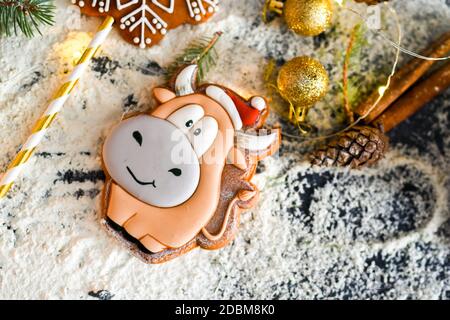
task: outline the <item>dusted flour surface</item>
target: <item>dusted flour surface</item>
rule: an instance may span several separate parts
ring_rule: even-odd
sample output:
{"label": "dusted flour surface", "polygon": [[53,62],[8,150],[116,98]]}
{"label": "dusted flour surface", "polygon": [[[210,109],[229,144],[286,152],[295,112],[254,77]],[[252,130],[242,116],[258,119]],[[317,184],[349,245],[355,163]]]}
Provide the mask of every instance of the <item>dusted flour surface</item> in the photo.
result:
{"label": "dusted flour surface", "polygon": [[[119,121],[123,113],[148,110],[154,106],[150,89],[163,82],[162,71],[190,40],[217,30],[226,32],[218,45],[221,56],[218,66],[208,74],[208,81],[220,83],[244,93],[266,93],[262,81],[262,67],[271,56],[282,62],[298,55],[309,55],[320,59],[330,73],[332,88],[324,102],[319,103],[309,117],[323,133],[340,127],[342,120],[341,95],[338,88],[342,68],[339,54],[346,46],[348,32],[359,20],[349,12],[337,10],[334,27],[323,35],[313,38],[302,38],[290,32],[280,20],[264,25],[259,17],[263,1],[223,0],[221,10],[210,22],[196,27],[184,26],[172,31],[159,45],[145,51],[127,44],[113,31],[33,157],[6,199],[0,201],[0,299],[67,299],[187,299],[249,298],[254,299],[393,298],[450,299],[450,216],[449,212],[450,112],[450,90],[390,133],[392,147],[385,160],[373,168],[350,172],[336,169],[312,170],[304,160],[305,148],[294,139],[285,138],[279,156],[261,162],[255,181],[263,190],[259,205],[242,217],[241,230],[234,242],[219,251],[196,250],[163,265],[146,265],[132,256],[100,227],[101,193],[104,181],[99,152],[108,130]],[[43,30],[44,36],[27,40],[20,37],[1,39],[0,72],[0,168],[4,171],[65,74],[72,68],[73,54],[88,42],[100,19],[77,16],[77,10],[68,8],[69,1],[57,0],[57,25]],[[450,30],[450,4],[444,0],[390,1],[397,10],[404,30],[404,46],[417,51],[438,34]],[[394,51],[378,37],[368,32],[368,42],[360,68],[362,89],[369,89],[384,79],[393,61]],[[282,122],[284,132],[293,132],[292,128]],[[390,22],[389,35],[395,38],[395,30]],[[275,115],[271,115],[270,122],[282,121]],[[353,5],[364,13],[365,5]],[[393,21],[387,13],[382,21]]]}

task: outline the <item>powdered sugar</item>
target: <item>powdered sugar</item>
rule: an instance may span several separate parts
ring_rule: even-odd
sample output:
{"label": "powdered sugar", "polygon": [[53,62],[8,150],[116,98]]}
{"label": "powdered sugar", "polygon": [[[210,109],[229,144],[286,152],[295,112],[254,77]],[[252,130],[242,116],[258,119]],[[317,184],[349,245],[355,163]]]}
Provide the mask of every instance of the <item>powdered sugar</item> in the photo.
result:
{"label": "powdered sugar", "polygon": [[[17,182],[7,198],[0,202],[0,298],[202,298],[450,298],[450,256],[448,228],[449,212],[448,162],[450,153],[448,92],[429,106],[426,110],[391,133],[393,148],[379,166],[358,171],[311,169],[303,159],[305,149],[294,140],[285,137],[280,156],[264,160],[254,181],[263,189],[258,207],[242,216],[241,230],[234,243],[218,251],[197,250],[163,265],[149,266],[134,258],[108,235],[99,225],[103,179],[99,150],[106,134],[125,112],[146,110],[153,105],[150,89],[162,81],[161,66],[165,66],[193,39],[217,30],[226,32],[217,46],[221,56],[218,66],[206,76],[208,81],[218,83],[248,94],[265,94],[261,66],[271,57],[288,59],[301,54],[311,55],[321,60],[330,73],[331,82],[337,84],[340,80],[341,65],[335,54],[345,48],[348,30],[358,21],[350,12],[337,11],[336,29],[319,38],[302,38],[289,32],[280,20],[267,25],[262,24],[260,14],[263,1],[229,1],[222,2],[222,10],[208,23],[194,27],[184,26],[172,31],[159,45],[147,50],[141,50],[125,43],[114,30],[99,56],[92,64],[28,165],[26,172]],[[63,21],[76,19],[74,11],[66,11],[67,1],[58,0],[58,25],[43,30],[46,37],[2,39],[0,65],[3,74],[0,79],[1,167],[5,168],[26,136],[71,64],[74,49],[89,41],[88,31],[93,33],[100,20],[83,16],[81,30],[68,30]],[[439,33],[449,28],[450,9],[443,0],[391,1],[400,15],[405,33],[404,46],[417,51]],[[362,72],[368,84],[383,79],[392,62],[394,50],[369,33],[370,49],[364,55]],[[339,127],[342,119],[340,96],[332,89],[331,93],[311,113],[310,120],[324,132]],[[274,114],[270,119],[272,123],[279,120]],[[283,130],[293,130],[284,124]]]}

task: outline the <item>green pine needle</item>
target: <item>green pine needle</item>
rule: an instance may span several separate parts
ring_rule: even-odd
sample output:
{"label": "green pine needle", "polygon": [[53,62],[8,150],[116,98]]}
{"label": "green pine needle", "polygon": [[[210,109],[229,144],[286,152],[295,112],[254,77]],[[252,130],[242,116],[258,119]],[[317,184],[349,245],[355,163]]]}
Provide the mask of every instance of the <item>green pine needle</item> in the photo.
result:
{"label": "green pine needle", "polygon": [[52,25],[54,22],[54,15],[55,7],[52,0],[0,0],[0,36],[6,36],[17,35],[19,30],[27,37],[33,37],[35,31],[42,35],[39,28],[42,25]]}
{"label": "green pine needle", "polygon": [[204,79],[204,77],[209,70],[215,65],[218,58],[217,52],[215,49],[215,45],[222,34],[221,32],[216,32],[212,38],[202,38],[194,41],[185,49],[183,53],[176,57],[174,61],[166,70],[166,78],[171,79],[174,74],[183,66],[188,64],[192,64],[196,63],[198,66],[198,78],[200,82]]}
{"label": "green pine needle", "polygon": [[366,30],[362,24],[359,24],[354,27],[354,34],[355,39],[352,47],[350,53],[350,64],[354,65],[358,65],[360,61],[361,54],[363,47],[367,45],[367,40],[365,36],[366,34]]}
{"label": "green pine needle", "polygon": [[346,93],[343,86],[341,84],[340,86],[344,94],[347,94],[348,101],[350,106],[351,107],[358,103],[361,95],[360,85],[361,81],[361,78],[359,73],[361,57],[364,47],[366,47],[368,43],[366,38],[366,34],[367,30],[362,24],[358,24],[354,26],[352,31],[353,41],[350,50],[347,54],[348,56],[343,59],[348,59],[347,64],[348,62],[347,86]]}

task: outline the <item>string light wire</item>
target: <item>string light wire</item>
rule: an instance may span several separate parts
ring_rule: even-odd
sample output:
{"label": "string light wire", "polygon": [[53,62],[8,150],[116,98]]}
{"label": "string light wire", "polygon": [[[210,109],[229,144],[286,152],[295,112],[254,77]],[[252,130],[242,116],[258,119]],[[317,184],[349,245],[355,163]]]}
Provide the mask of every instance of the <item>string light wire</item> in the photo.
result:
{"label": "string light wire", "polygon": [[[360,17],[360,18],[368,28],[372,32],[378,35],[385,41],[389,43],[390,45],[404,53],[419,59],[433,61],[442,61],[450,59],[450,56],[439,57],[435,57],[425,56],[412,51],[403,47],[399,44],[390,39],[385,33],[370,27],[368,23],[367,24],[368,19],[357,11],[349,7],[343,5],[341,0],[335,0],[338,4],[340,6],[344,9],[349,11]],[[393,11],[398,22],[398,17],[396,11],[390,6],[385,2],[384,5],[388,7],[392,11]]]}
{"label": "string light wire", "polygon": [[[317,137],[309,139],[304,140],[299,144],[302,145],[307,144],[331,138],[341,134],[349,130],[355,126],[367,117],[376,107],[379,103],[383,97],[386,91],[389,87],[391,83],[391,80],[395,73],[398,65],[401,49],[401,42],[403,37],[402,30],[398,15],[394,8],[385,3],[385,4],[394,17],[396,24],[398,36],[397,42],[395,46],[396,52],[395,59],[390,73],[387,79],[385,84],[379,87],[378,90],[379,95],[377,99],[367,111],[366,113],[360,116],[353,122],[343,129],[337,132],[327,135]],[[365,18],[357,12],[350,8],[343,6],[339,1],[337,1],[344,9],[348,9],[352,12],[357,14],[364,22],[367,26],[367,22]],[[293,135],[282,133],[286,137],[298,139],[301,137]]]}

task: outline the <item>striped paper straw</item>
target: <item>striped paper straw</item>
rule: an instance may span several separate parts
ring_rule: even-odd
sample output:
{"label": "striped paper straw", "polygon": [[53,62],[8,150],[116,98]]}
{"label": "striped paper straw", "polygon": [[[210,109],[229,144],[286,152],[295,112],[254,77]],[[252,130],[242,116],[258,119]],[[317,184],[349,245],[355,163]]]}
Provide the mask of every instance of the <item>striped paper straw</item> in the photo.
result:
{"label": "striped paper straw", "polygon": [[0,198],[4,197],[16,179],[24,168],[25,164],[30,158],[38,145],[41,141],[49,127],[62,107],[79,80],[90,61],[106,38],[111,30],[114,20],[111,16],[106,18],[98,29],[95,35],[79,60],[64,84],[57,91],[45,112],[36,123],[32,131],[26,142],[22,145],[21,149],[8,167],[7,171],[2,177],[0,181]]}

